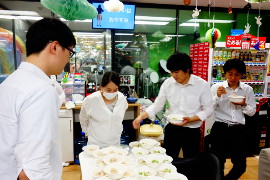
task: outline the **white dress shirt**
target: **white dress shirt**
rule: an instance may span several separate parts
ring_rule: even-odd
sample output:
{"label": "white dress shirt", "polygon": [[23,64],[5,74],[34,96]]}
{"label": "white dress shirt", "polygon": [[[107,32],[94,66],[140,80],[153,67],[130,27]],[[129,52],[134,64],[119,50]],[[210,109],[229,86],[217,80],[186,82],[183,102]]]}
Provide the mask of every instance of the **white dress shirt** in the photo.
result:
{"label": "white dress shirt", "polygon": [[[211,88],[212,94],[213,92],[214,108],[214,115],[215,121],[224,122],[228,124],[245,124],[245,119],[244,114],[249,115],[247,116],[252,116],[255,114],[256,110],[256,103],[255,101],[253,89],[248,85],[241,82],[240,82],[238,87],[234,90],[230,88],[227,81],[225,81],[213,85]],[[232,94],[243,96],[247,97],[246,98],[246,102],[247,106],[243,107],[239,105],[235,105],[230,102],[228,96]],[[217,95],[217,90],[220,85],[224,87],[227,93],[226,94],[222,94],[220,98]]]}
{"label": "white dress shirt", "polygon": [[213,105],[212,96],[209,83],[202,79],[192,74],[191,73],[189,81],[184,85],[183,85],[175,81],[173,77],[168,78],[170,79],[165,80],[160,89],[158,96],[153,104],[146,109],[150,119],[154,118],[156,113],[163,109],[164,106],[167,100],[169,104],[169,114],[180,114],[189,117],[196,115],[200,118],[201,121],[196,121],[189,123],[185,124],[184,127],[195,128],[200,127],[203,121],[212,114],[213,109]]}
{"label": "white dress shirt", "polygon": [[18,69],[7,78],[0,86],[0,160],[0,179],[7,180],[16,180],[22,168],[30,180],[57,180],[61,179],[62,170],[60,136],[58,129],[58,118],[59,100],[58,95],[52,81],[50,79],[44,72],[34,65],[26,62],[22,62]]}
{"label": "white dress shirt", "polygon": [[103,148],[112,145],[120,145],[120,138],[123,128],[122,122],[124,118],[125,112],[128,107],[128,104],[125,96],[119,91],[117,95],[117,100],[112,112],[109,108],[105,103],[99,90],[84,99],[81,109],[80,114],[80,122],[82,129],[88,136],[88,144],[94,144],[98,145]]}

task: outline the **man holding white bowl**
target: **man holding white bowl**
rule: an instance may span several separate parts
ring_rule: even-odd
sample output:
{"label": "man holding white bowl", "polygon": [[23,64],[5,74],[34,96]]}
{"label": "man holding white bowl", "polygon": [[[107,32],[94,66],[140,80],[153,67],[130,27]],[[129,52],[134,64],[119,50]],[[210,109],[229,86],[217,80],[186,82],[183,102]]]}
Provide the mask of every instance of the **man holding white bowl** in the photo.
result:
{"label": "man holding white bowl", "polygon": [[[166,149],[166,153],[174,159],[174,161],[178,159],[180,149],[182,148],[184,158],[193,157],[199,153],[200,147],[200,127],[203,121],[213,113],[213,100],[209,83],[199,77],[192,74],[192,62],[190,57],[184,53],[176,53],[171,55],[167,62],[167,68],[170,72],[171,77],[165,80],[160,89],[158,96],[153,104],[147,108],[145,112],[138,116],[133,122],[133,127],[136,129],[140,127],[140,122],[147,118],[153,119],[156,113],[163,109],[164,106],[167,100],[169,104],[169,113],[168,117],[170,123],[165,127],[164,148]],[[183,121],[178,123],[170,120],[179,120],[179,116]]]}
{"label": "man holding white bowl", "polygon": [[[215,122],[211,130],[211,147],[212,151],[218,158],[220,162],[221,176],[223,179],[230,180],[237,180],[244,173],[246,169],[245,140],[245,114],[249,116],[253,116],[256,111],[256,104],[252,87],[248,85],[241,82],[240,80],[246,72],[246,67],[244,62],[237,59],[231,59],[227,60],[223,67],[224,72],[227,80],[213,85],[211,88],[213,94],[214,106],[214,116]],[[228,174],[224,178],[224,166],[227,157],[230,157],[233,164],[233,167]]]}

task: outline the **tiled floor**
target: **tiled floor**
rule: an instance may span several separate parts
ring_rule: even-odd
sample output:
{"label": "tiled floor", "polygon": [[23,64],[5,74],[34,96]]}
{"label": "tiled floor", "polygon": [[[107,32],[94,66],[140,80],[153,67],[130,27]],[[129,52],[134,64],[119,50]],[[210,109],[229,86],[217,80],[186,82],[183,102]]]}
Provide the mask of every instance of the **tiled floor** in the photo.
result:
{"label": "tiled floor", "polygon": [[[247,169],[245,173],[241,176],[240,180],[258,180],[258,158],[254,157],[248,157],[247,160]],[[78,165],[69,165],[71,166],[65,167],[64,166],[63,171],[62,178],[64,180],[80,180],[81,176],[80,166]],[[230,159],[228,159],[225,165],[225,173],[226,173],[231,169],[232,165]]]}

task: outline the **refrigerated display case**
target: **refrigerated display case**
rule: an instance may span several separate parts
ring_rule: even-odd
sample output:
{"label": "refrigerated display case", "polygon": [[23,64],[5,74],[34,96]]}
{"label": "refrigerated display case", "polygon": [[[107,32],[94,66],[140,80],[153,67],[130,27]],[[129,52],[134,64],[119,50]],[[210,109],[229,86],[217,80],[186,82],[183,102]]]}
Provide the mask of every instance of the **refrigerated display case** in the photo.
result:
{"label": "refrigerated display case", "polygon": [[82,73],[82,77],[88,82],[94,82],[98,81],[98,85],[104,72],[111,70],[111,35],[107,32],[94,32],[96,33],[90,32],[74,32],[77,42],[76,48],[75,49],[77,53],[70,61],[70,74],[78,73]]}
{"label": "refrigerated display case", "polygon": [[255,97],[265,97],[269,96],[267,92],[268,86],[267,70],[268,64],[269,45],[267,43],[265,49],[256,50],[252,48],[248,49],[232,48],[225,48],[225,42],[220,42],[216,44],[216,48],[211,50],[209,54],[209,64],[212,64],[209,67],[208,78],[211,84],[214,84],[220,82],[225,81],[225,75],[223,70],[223,66],[228,59],[232,59],[234,58],[239,59],[245,62],[246,66],[246,74],[242,76],[241,82],[248,84],[253,88]]}

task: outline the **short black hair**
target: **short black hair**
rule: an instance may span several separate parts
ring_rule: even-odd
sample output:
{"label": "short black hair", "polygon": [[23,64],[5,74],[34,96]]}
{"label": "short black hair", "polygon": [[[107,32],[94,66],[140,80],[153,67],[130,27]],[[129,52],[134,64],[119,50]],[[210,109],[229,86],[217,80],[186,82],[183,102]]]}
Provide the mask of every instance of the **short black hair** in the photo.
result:
{"label": "short black hair", "polygon": [[61,21],[57,19],[53,18],[45,18],[36,22],[32,25],[30,27],[26,35],[26,52],[28,57],[32,54],[37,54],[41,52],[46,46],[50,41],[58,41],[61,46],[66,47],[74,46],[76,45],[76,41],[74,36],[72,32],[68,26]]}
{"label": "short black hair", "polygon": [[119,88],[120,84],[120,78],[119,74],[113,71],[109,71],[111,72],[106,72],[103,76],[101,83],[101,86],[104,87],[111,81],[117,85]]}
{"label": "short black hair", "polygon": [[224,72],[226,75],[226,72],[230,71],[232,69],[236,69],[237,72],[242,74],[246,74],[246,66],[244,62],[239,60],[240,59],[230,59],[226,61],[223,67]]}
{"label": "short black hair", "polygon": [[167,62],[167,69],[171,71],[175,71],[182,70],[183,72],[187,72],[189,69],[189,74],[192,74],[192,61],[190,57],[186,53],[182,52],[177,52],[170,56]]}

